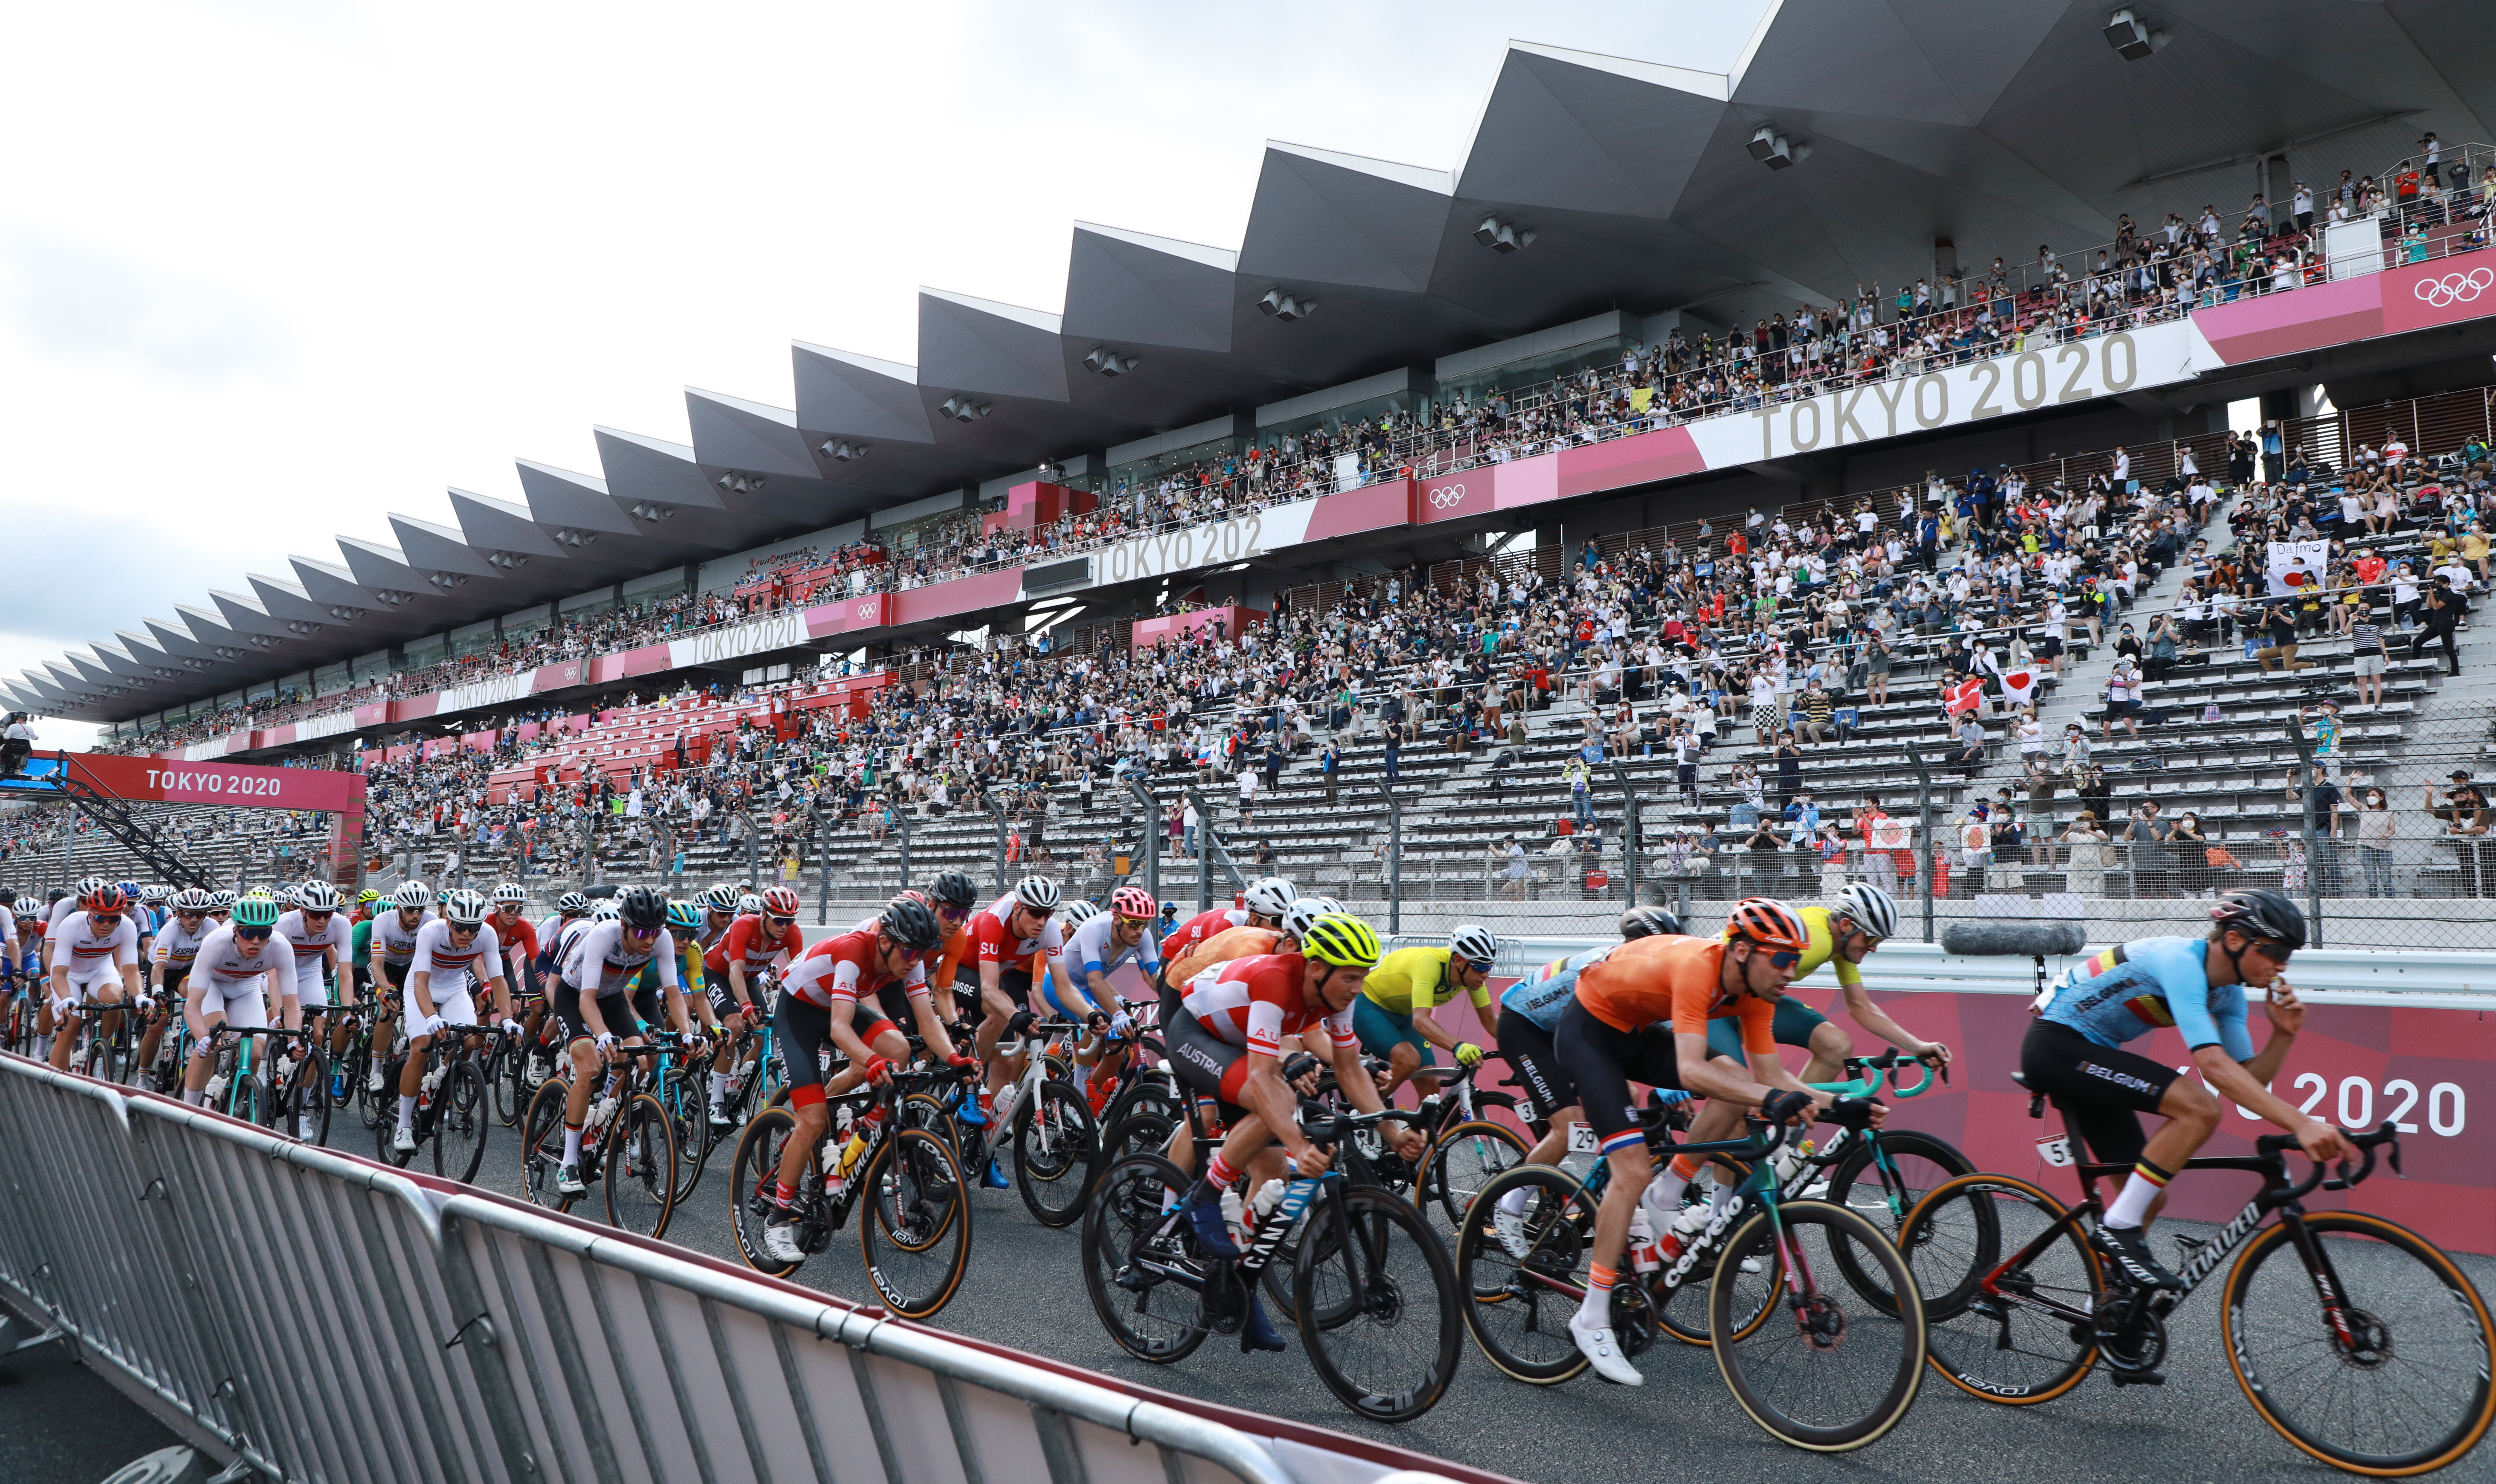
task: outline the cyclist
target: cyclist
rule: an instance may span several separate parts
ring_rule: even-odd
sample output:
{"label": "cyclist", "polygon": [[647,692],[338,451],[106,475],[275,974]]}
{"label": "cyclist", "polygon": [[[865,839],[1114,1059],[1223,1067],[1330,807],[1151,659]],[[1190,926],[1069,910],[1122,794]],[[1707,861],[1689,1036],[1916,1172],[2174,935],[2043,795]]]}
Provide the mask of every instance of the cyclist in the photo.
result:
{"label": "cyclist", "polygon": [[1159,954],[1165,965],[1173,964],[1196,946],[1231,927],[1248,926],[1274,929],[1297,893],[1293,883],[1282,878],[1269,876],[1249,883],[1234,906],[1209,910],[1184,921],[1163,939]]}
{"label": "cyclist", "polygon": [[1416,945],[1388,953],[1365,978],[1362,997],[1355,1005],[1354,1025],[1363,1050],[1388,1059],[1388,1073],[1380,1091],[1388,1100],[1406,1080],[1419,1077],[1418,1089],[1425,1094],[1436,1085],[1434,1045],[1450,1050],[1459,1067],[1477,1067],[1484,1053],[1478,1043],[1457,1040],[1427,1013],[1462,993],[1469,996],[1485,1039],[1496,1043],[1497,1024],[1488,989],[1488,975],[1498,949],[1497,936],[1480,925],[1459,925],[1445,947]]}
{"label": "cyclist", "polygon": [[[1690,1175],[1678,1159],[1655,1174],[1629,1083],[1692,1091],[1719,1103],[1758,1109],[1771,1123],[1789,1123],[1836,1100],[1803,1088],[1778,1058],[1772,1033],[1775,1002],[1785,991],[1808,944],[1808,933],[1793,910],[1774,900],[1753,897],[1734,904],[1723,940],[1653,935],[1623,943],[1580,970],[1553,1037],[1555,1059],[1579,1095],[1612,1176],[1598,1210],[1586,1293],[1569,1326],[1572,1341],[1605,1379],[1631,1386],[1643,1380],[1623,1356],[1611,1326],[1610,1298],[1634,1216],[1643,1200],[1656,1230],[1669,1230]],[[1711,1058],[1706,1043],[1709,1019],[1739,1018],[1748,1074]]]}
{"label": "cyclist", "polygon": [[975,976],[983,1014],[975,1031],[975,1049],[986,1071],[980,1103],[983,1118],[992,1110],[995,1093],[1021,1068],[997,1054],[997,1044],[1010,1019],[1031,1000],[1035,964],[1063,954],[1062,931],[1053,915],[1063,900],[1057,883],[1048,878],[1031,875],[970,918],[965,927],[972,942],[957,972]]}
{"label": "cyclist", "polygon": [[[2304,1022],[2305,1006],[2282,975],[2292,954],[2307,941],[2304,914],[2289,897],[2265,889],[2231,892],[2209,911],[2213,925],[2205,938],[2163,937],[2118,944],[2087,959],[2038,997],[2021,1051],[2021,1080],[2031,1091],[2055,1096],[2098,1162],[2134,1164],[2133,1172],[2092,1234],[2092,1244],[2139,1285],[2181,1286],[2148,1251],[2144,1228],[2163,1206],[2166,1184],[2216,1130],[2223,1098],[2294,1135],[2302,1150],[2318,1163],[2346,1159],[2350,1151],[2342,1131],[2268,1092]],[[2187,1069],[2123,1050],[2122,1044],[2162,1026],[2178,1030],[2195,1065]],[[2248,1032],[2247,985],[2266,990],[2271,1033],[2258,1054]],[[2137,1114],[2160,1113],[2168,1123],[2144,1140]]]}
{"label": "cyclist", "polygon": [[275,900],[255,894],[237,899],[231,909],[233,921],[215,926],[201,943],[186,980],[188,992],[183,1011],[192,1045],[183,1077],[183,1101],[195,1106],[203,1104],[205,1085],[216,1062],[211,1034],[221,1024],[254,1030],[268,1028],[266,983],[272,972],[283,974],[294,972],[287,950],[273,943],[279,912]]}
{"label": "cyclist", "polygon": [[586,1188],[578,1173],[579,1145],[600,1066],[614,1059],[617,1045],[641,1045],[642,1029],[630,988],[646,963],[658,966],[660,987],[671,992],[678,990],[677,949],[667,927],[668,903],[655,889],[640,885],[599,910],[615,913],[575,932],[555,992],[556,1009],[573,1068],[567,1100],[563,1160],[557,1172],[556,1190],[567,1196],[584,1193]]}
{"label": "cyclist", "polygon": [[59,942],[58,931],[68,918],[82,909],[80,904],[93,893],[113,884],[99,877],[80,878],[66,893],[56,889],[49,895],[45,942],[44,971],[47,979],[55,967],[52,955]]}
{"label": "cyclist", "polygon": [[405,986],[408,1049],[400,1073],[397,1123],[392,1149],[401,1154],[415,1151],[414,1116],[433,1036],[452,1028],[479,1026],[473,990],[490,985],[503,1031],[517,1033],[498,938],[488,921],[489,906],[481,894],[465,888],[449,892],[438,915],[420,931]]}
{"label": "cyclist", "polygon": [[357,894],[349,920],[351,928],[369,921],[380,910],[381,893],[377,889],[366,887]]}
{"label": "cyclist", "polygon": [[[1907,1032],[1874,1003],[1861,984],[1859,963],[1897,931],[1898,906],[1888,892],[1868,884],[1855,883],[1843,887],[1826,906],[1806,906],[1795,910],[1810,934],[1810,942],[1794,977],[1799,983],[1825,964],[1831,965],[1850,1015],[1856,1024],[1886,1043],[1917,1057],[1948,1066],[1951,1053],[1945,1043],[1924,1040]],[[1845,1031],[1791,994],[1778,1001],[1773,1034],[1779,1044],[1806,1049],[1809,1060],[1799,1079],[1806,1082],[1839,1081],[1845,1058],[1854,1054],[1854,1042]],[[1710,1024],[1710,1048],[1716,1055],[1740,1060],[1739,1035],[1730,1019]]]}
{"label": "cyclist", "polygon": [[733,924],[739,914],[739,903],[742,893],[736,885],[722,883],[707,888],[700,898],[703,911],[703,921],[696,939],[705,950],[717,943]]}
{"label": "cyclist", "polygon": [[1150,893],[1139,886],[1126,885],[1112,890],[1108,912],[1093,914],[1074,927],[1060,954],[1050,962],[1049,988],[1042,993],[1051,1008],[1076,1020],[1088,1022],[1103,1011],[1114,1011],[1099,1034],[1077,1049],[1076,1065],[1088,1067],[1083,1086],[1095,1116],[1103,1112],[1124,1064],[1124,1049],[1103,1052],[1103,1037],[1123,1029],[1125,1004],[1109,977],[1119,967],[1132,961],[1150,985],[1164,971],[1149,931],[1159,907]]}
{"label": "cyclist", "polygon": [[[276,935],[291,947],[294,974],[291,980],[282,975],[273,985],[285,1029],[293,1030],[322,1019],[329,1004],[328,983],[341,981],[343,1003],[353,1005],[352,975],[342,971],[352,944],[352,930],[338,911],[338,894],[329,881],[315,879],[296,887],[296,907],[280,914]],[[333,1056],[344,1050],[346,1027],[339,1025],[331,1049]]]}
{"label": "cyclist", "polygon": [[[13,904],[10,925],[13,933],[7,951],[20,1000],[16,1014],[22,1016],[32,1007],[45,1004],[45,997],[39,993],[42,976],[40,966],[42,944],[45,932],[45,905],[41,899],[28,895],[18,895]],[[13,1025],[13,1042],[16,1028]]]}
{"label": "cyclist", "polygon": [[1259,953],[1296,951],[1297,938],[1319,916],[1347,910],[1335,898],[1320,895],[1296,896],[1274,926],[1238,926],[1225,929],[1194,945],[1183,958],[1164,964],[1164,975],[1170,983],[1185,984],[1205,969],[1233,959]]}
{"label": "cyclist", "polygon": [[[803,1261],[794,1206],[803,1171],[829,1128],[827,1099],[866,1084],[881,1085],[889,1080],[890,1067],[908,1057],[908,1040],[893,1017],[903,1006],[919,1026],[928,1050],[958,1068],[974,1065],[952,1046],[924,979],[925,959],[942,943],[942,928],[933,911],[913,896],[896,897],[871,924],[818,941],[794,965],[783,983],[773,1022],[796,1126],[784,1148],[778,1171],[774,1212],[766,1221],[763,1243],[776,1261]],[[849,1060],[827,1088],[822,1079],[820,1052],[827,1041]],[[861,1002],[866,1005],[864,1030],[859,1029]]]}
{"label": "cyclist", "polygon": [[394,1044],[397,993],[403,990],[414,956],[418,936],[426,921],[426,912],[434,900],[432,891],[421,881],[411,880],[401,883],[390,898],[390,911],[380,913],[374,920],[371,941],[380,944],[381,953],[371,1042],[374,1052],[367,1079],[367,1093],[382,1094],[386,1052]]}
{"label": "cyclist", "polygon": [[[801,904],[795,889],[775,885],[761,894],[763,912],[754,916],[738,916],[708,949],[702,962],[702,979],[707,986],[706,1005],[722,1024],[734,1017],[750,1022],[761,1008],[763,976],[773,972],[784,974],[804,948],[803,937],[795,920]],[[713,1127],[726,1128],[731,1122],[723,1104],[733,1067],[731,1049],[724,1041],[711,1065],[709,1113]]]}
{"label": "cyclist", "polygon": [[113,883],[100,881],[82,898],[79,910],[62,917],[46,938],[53,957],[49,971],[49,1005],[56,1034],[47,1055],[54,1068],[66,1070],[88,1002],[102,1007],[99,1030],[108,1036],[116,1028],[119,1006],[140,997],[136,928],[129,915],[136,906]]}
{"label": "cyclist", "polygon": [[[126,881],[117,883],[127,906],[126,911],[138,938],[139,963],[143,966],[149,963],[154,936],[158,925],[156,912],[146,902],[144,895],[145,888],[136,881]],[[143,986],[144,970],[142,966],[141,980]]]}
{"label": "cyclist", "polygon": [[171,896],[167,921],[158,934],[147,969],[149,997],[156,1003],[140,1046],[139,1065],[142,1067],[153,1067],[163,1038],[199,950],[217,926],[207,916],[214,898],[205,890],[193,886]]}
{"label": "cyclist", "polygon": [[973,945],[967,923],[979,905],[979,888],[964,872],[942,872],[919,894],[935,912],[946,942],[929,960],[927,978],[934,991],[952,985],[957,1004],[957,1019],[975,1022],[983,1012],[975,974],[968,982],[959,977],[959,967]]}

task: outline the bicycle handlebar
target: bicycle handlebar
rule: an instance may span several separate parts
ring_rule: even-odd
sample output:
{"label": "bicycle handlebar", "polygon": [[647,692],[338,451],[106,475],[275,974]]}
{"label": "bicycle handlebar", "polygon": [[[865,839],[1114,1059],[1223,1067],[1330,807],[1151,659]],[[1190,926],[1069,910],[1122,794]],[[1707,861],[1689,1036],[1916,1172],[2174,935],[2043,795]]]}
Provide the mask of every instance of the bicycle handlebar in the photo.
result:
{"label": "bicycle handlebar", "polygon": [[[2340,1160],[2338,1176],[2329,1176],[2330,1165],[2317,1160],[2307,1176],[2288,1190],[2287,1199],[2296,1199],[2318,1189],[2336,1191],[2352,1189],[2372,1174],[2376,1163],[2376,1147],[2388,1145],[2387,1157],[2397,1176],[2402,1173],[2396,1128],[2388,1123],[2368,1133],[2347,1135],[2350,1145],[2363,1154],[2354,1174],[2349,1159]],[[2276,1133],[2260,1136],[2256,1141],[2257,1150],[2264,1154],[2281,1154],[2300,1147],[2295,1134]]]}

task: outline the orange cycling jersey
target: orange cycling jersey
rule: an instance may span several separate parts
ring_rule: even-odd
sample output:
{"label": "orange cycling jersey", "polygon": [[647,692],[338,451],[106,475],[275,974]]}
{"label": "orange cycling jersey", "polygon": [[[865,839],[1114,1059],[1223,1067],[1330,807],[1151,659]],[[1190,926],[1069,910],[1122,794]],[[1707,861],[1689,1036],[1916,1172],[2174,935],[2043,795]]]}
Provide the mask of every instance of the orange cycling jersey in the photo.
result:
{"label": "orange cycling jersey", "polygon": [[1204,970],[1234,959],[1276,952],[1282,934],[1276,929],[1238,926],[1225,929],[1195,944],[1182,959],[1170,965],[1165,974],[1165,981],[1176,985],[1186,984]]}
{"label": "orange cycling jersey", "polygon": [[934,967],[929,975],[930,985],[951,985],[955,982],[956,971],[972,948],[973,938],[966,918],[964,924],[956,928],[934,960]]}
{"label": "orange cycling jersey", "polygon": [[1726,943],[1712,939],[1658,935],[1627,942],[1579,973],[1575,996],[1590,1014],[1616,1030],[1630,1034],[1650,1023],[1669,1020],[1675,1034],[1705,1035],[1708,1020],[1738,1016],[1744,1048],[1754,1054],[1775,1055],[1773,1002],[1720,989]]}

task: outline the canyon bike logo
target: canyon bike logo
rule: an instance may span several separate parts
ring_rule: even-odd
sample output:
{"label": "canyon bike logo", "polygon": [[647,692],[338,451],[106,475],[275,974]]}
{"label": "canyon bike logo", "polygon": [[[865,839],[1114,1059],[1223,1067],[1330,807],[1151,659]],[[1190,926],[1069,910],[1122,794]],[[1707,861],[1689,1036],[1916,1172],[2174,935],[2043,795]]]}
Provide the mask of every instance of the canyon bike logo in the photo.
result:
{"label": "canyon bike logo", "polygon": [[2450,273],[2437,279],[2422,279],[2414,284],[2413,295],[2432,307],[2445,307],[2452,304],[2476,300],[2492,286],[2496,286],[2496,269],[2480,266],[2466,273]]}
{"label": "canyon bike logo", "polygon": [[1462,504],[1467,496],[1467,487],[1463,482],[1430,487],[1426,492],[1427,499],[1433,507],[1442,510],[1451,510]]}

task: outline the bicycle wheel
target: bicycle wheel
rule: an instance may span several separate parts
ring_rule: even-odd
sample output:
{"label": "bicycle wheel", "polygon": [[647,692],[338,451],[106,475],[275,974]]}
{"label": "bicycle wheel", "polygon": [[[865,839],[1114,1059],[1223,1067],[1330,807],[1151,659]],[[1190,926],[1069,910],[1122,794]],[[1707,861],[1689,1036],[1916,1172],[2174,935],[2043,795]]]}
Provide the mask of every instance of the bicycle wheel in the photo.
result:
{"label": "bicycle wheel", "polygon": [[452,1067],[438,1091],[433,1128],[433,1157],[436,1173],[463,1184],[472,1182],[481,1163],[493,1123],[490,1093],[480,1067],[472,1061],[462,1060]]}
{"label": "bicycle wheel", "polygon": [[559,1078],[550,1078],[538,1087],[521,1121],[520,1179],[522,1198],[533,1204],[549,1210],[568,1211],[575,1198],[561,1194],[556,1188],[557,1172],[563,1161],[569,1084]]}
{"label": "bicycle wheel", "polygon": [[514,1126],[526,1103],[527,1092],[520,1084],[525,1054],[515,1042],[499,1038],[486,1058],[484,1074],[492,1096],[492,1111],[496,1121],[507,1127]]}
{"label": "bicycle wheel", "polygon": [[1451,1233],[1460,1229],[1476,1195],[1491,1179],[1523,1161],[1528,1147],[1514,1130],[1485,1119],[1455,1125],[1443,1132],[1425,1157],[1419,1193],[1436,1206]]}
{"label": "bicycle wheel", "polygon": [[601,1162],[607,1213],[610,1225],[656,1239],[665,1235],[676,1196],[677,1158],[669,1114],[657,1097],[646,1092],[635,1094],[618,1110],[609,1126]]}
{"label": "bicycle wheel", "polygon": [[[1916,1398],[1927,1356],[1923,1308],[1904,1257],[1876,1225],[1859,1214],[1828,1202],[1802,1199],[1752,1217],[1734,1232],[1716,1270],[1709,1305],[1719,1370],[1743,1409],[1771,1436],[1799,1448],[1823,1452],[1848,1451],[1877,1440],[1902,1418]],[[1825,1281],[1839,1251],[1848,1246],[1891,1300],[1887,1307],[1860,1300]],[[1737,1320],[1773,1304],[1776,1312],[1744,1335],[1737,1332]],[[1789,1288],[1785,1270],[1790,1254],[1795,1265],[1799,1291]],[[1745,1273],[1739,1259],[1758,1256],[1763,1272]]]}
{"label": "bicycle wheel", "polygon": [[[233,1117],[254,1125],[265,1125],[269,1097],[257,1070],[248,1073],[236,1072],[228,1092],[226,1111]],[[389,1153],[385,1137],[385,1157]]]}
{"label": "bicycle wheel", "polygon": [[1177,1126],[1170,1117],[1154,1113],[1140,1113],[1108,1124],[1097,1141],[1090,1186],[1096,1192],[1108,1167],[1132,1155],[1144,1154],[1164,1157]]}
{"label": "bicycle wheel", "polygon": [[1989,1292],[1982,1282],[2013,1254],[2025,1250],[2067,1213],[2059,1201],[2034,1185],[2009,1177],[1980,1173],[1948,1182],[1928,1194],[1911,1214],[1898,1243],[1923,1298],[1931,1364],[1938,1373],[1974,1398],[2004,1405],[2028,1406],[2065,1395],[2086,1376],[2099,1355],[2085,1324],[2075,1332],[2074,1316],[2094,1313],[2105,1283],[2098,1260],[2075,1224],[2068,1224],[2026,1262],[1996,1277]]}
{"label": "bicycle wheel", "polygon": [[963,1145],[962,1130],[943,1100],[928,1093],[912,1093],[902,1098],[898,1114],[899,1127],[922,1128],[944,1139],[959,1159]]}
{"label": "bicycle wheel", "polygon": [[[1487,1360],[1510,1377],[1535,1384],[1554,1384],[1572,1379],[1589,1366],[1566,1330],[1584,1295],[1585,1271],[1595,1227],[1596,1204],[1577,1181],[1548,1165],[1520,1165],[1484,1185],[1460,1229],[1454,1255],[1454,1270],[1465,1326]],[[1507,1196],[1523,1191],[1516,1248],[1512,1248],[1496,1233],[1495,1217]]]}
{"label": "bicycle wheel", "polygon": [[1180,1228],[1174,1223],[1164,1233],[1162,1218],[1180,1198],[1190,1179],[1157,1154],[1139,1154],[1118,1159],[1104,1169],[1082,1225],[1084,1284],[1093,1306],[1109,1336],[1133,1356],[1158,1364],[1173,1363],[1193,1352],[1208,1334],[1200,1294],[1201,1265],[1187,1253]]}
{"label": "bicycle wheel", "polygon": [[1321,1379],[1352,1411],[1373,1421],[1401,1424],[1424,1414],[1444,1396],[1460,1356],[1463,1322],[1455,1276],[1446,1249],[1420,1210],[1383,1190],[1351,1186],[1324,1194],[1315,1202],[1295,1266],[1294,1288],[1300,1335]]}
{"label": "bicycle wheel", "polygon": [[1112,1099],[1098,1122],[1103,1128],[1112,1128],[1130,1116],[1161,1116],[1174,1124],[1183,1117],[1183,1105],[1157,1075],[1147,1074],[1131,1085]]}
{"label": "bicycle wheel", "polygon": [[729,1190],[730,1225],[741,1257],[750,1268],[772,1277],[786,1277],[801,1264],[780,1262],[769,1255],[763,1239],[764,1229],[773,1210],[772,1196],[785,1148],[796,1129],[795,1115],[787,1108],[770,1108],[757,1114],[747,1125],[737,1144],[732,1166]]}
{"label": "bicycle wheel", "polygon": [[2260,1230],[2237,1258],[2228,1278],[2221,1342],[2256,1412],[2301,1451],[2335,1467],[2377,1477],[2405,1477],[2442,1469],[2462,1457],[2487,1434],[2496,1406],[2487,1366],[2496,1339],[2488,1309],[2466,1276],[2433,1243],[2395,1222],[2363,1212],[2307,1214],[2302,1222],[2345,1305],[2336,1317],[2318,1302],[2319,1279],[2305,1266],[2285,1221]]}
{"label": "bicycle wheel", "polygon": [[[1856,1136],[1855,1148],[1832,1168],[1824,1198],[1859,1213],[1898,1245],[1908,1218],[1925,1196],[1949,1180],[1978,1172],[1973,1162],[1948,1142],[1920,1131],[1902,1130]],[[1834,1255],[1846,1280],[1870,1302],[1888,1304],[1888,1291],[1879,1286],[1879,1272],[1859,1266],[1856,1248],[1843,1244]]]}
{"label": "bicycle wheel", "polygon": [[889,1309],[906,1318],[924,1319],[941,1311],[955,1293],[966,1269],[972,1235],[972,1214],[965,1178],[952,1146],[925,1128],[900,1128],[875,1153],[861,1176],[859,1230],[862,1256],[870,1278]]}
{"label": "bicycle wheel", "polygon": [[326,1055],[313,1047],[289,1079],[280,1113],[281,1131],[312,1145],[326,1144],[331,1114],[329,1092],[330,1068]]}
{"label": "bicycle wheel", "polygon": [[1089,1191],[1098,1135],[1087,1101],[1079,1091],[1068,1083],[1045,1081],[1037,1098],[1015,1110],[1012,1149],[1022,1201],[1034,1219],[1049,1228],[1063,1227],[1080,1220]]}
{"label": "bicycle wheel", "polygon": [[691,1079],[703,1075],[698,1072],[671,1077],[664,1102],[670,1107],[670,1119],[678,1161],[676,1199],[680,1202],[688,1198],[699,1185],[714,1137],[705,1099],[694,1090],[698,1084]]}

